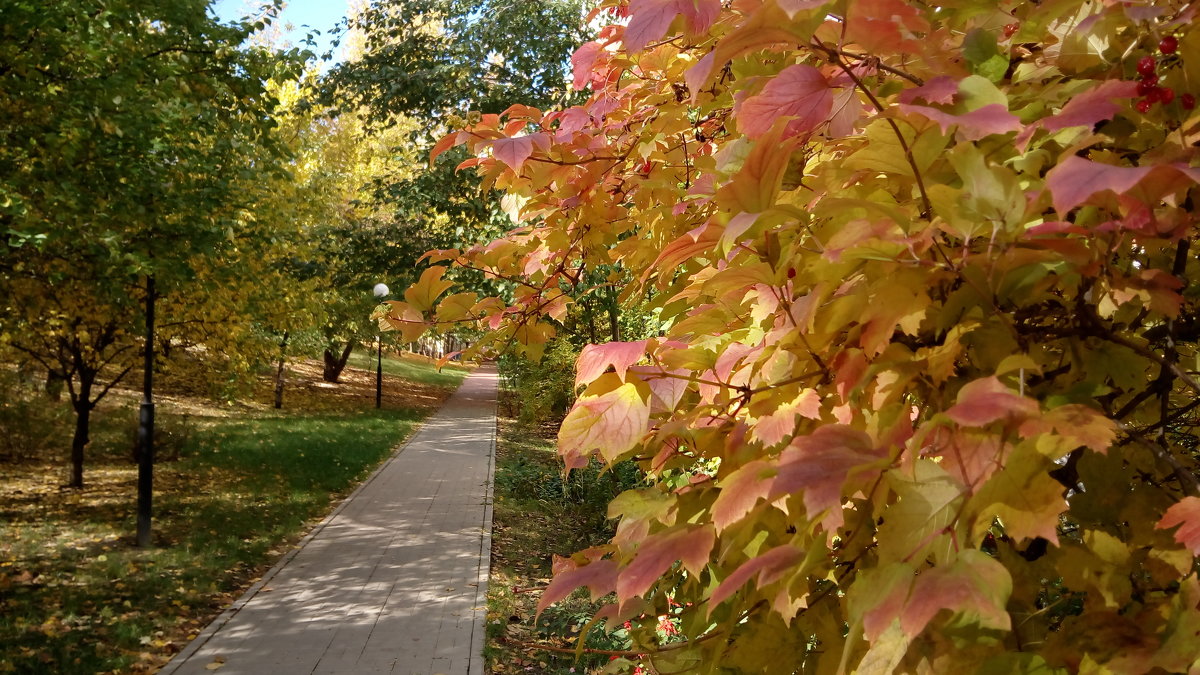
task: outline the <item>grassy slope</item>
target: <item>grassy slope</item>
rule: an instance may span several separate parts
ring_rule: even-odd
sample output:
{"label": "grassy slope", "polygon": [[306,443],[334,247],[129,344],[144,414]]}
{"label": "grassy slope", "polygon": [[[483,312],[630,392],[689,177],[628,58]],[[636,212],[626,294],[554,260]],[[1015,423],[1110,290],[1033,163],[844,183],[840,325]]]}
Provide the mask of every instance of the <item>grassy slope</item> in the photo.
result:
{"label": "grassy slope", "polygon": [[[221,419],[202,420],[179,450],[180,460],[158,465],[155,532],[160,547],[145,550],[131,546],[135,470],[119,450],[93,451],[83,491],[60,490],[61,465],[6,466],[0,488],[0,672],[144,672],[158,667],[262,572],[407,436],[424,412],[410,408],[374,411],[364,390],[347,397],[345,389],[315,401],[328,392],[318,382],[285,400],[314,402],[319,414],[290,412],[268,417],[260,410]],[[384,365],[388,374],[404,373],[445,393],[461,379],[463,372],[437,373],[425,362],[401,359]],[[391,381],[394,391],[413,385]],[[303,384],[293,373],[292,385]]]}

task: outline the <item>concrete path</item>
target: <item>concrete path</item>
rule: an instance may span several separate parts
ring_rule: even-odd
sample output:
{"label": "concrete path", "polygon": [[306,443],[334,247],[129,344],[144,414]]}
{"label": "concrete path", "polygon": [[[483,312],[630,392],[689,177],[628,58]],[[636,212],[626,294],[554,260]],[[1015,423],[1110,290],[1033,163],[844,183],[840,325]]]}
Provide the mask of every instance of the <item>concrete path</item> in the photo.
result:
{"label": "concrete path", "polygon": [[179,654],[159,673],[177,675],[218,673],[228,675],[396,673],[406,675],[481,675],[486,586],[489,569],[497,377],[494,366],[484,366],[470,375],[451,399],[390,459],[321,524]]}

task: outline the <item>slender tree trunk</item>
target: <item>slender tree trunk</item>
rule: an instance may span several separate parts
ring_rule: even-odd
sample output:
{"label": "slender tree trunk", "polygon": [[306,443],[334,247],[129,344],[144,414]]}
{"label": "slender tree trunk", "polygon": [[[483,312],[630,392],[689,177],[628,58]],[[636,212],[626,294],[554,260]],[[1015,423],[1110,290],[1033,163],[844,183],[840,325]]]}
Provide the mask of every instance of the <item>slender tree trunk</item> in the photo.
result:
{"label": "slender tree trunk", "polygon": [[610,288],[607,294],[607,308],[611,338],[612,341],[620,341],[621,337],[619,323],[619,309],[617,293],[616,289]]}
{"label": "slender tree trunk", "polygon": [[354,346],[354,341],[348,341],[342,351],[340,356],[336,355],[328,346],[324,351],[324,365],[322,377],[324,381],[334,383],[338,382]]}
{"label": "slender tree trunk", "polygon": [[278,363],[275,385],[274,407],[277,409],[282,409],[286,355],[286,347],[288,340],[288,333],[285,332],[280,344],[280,355]]}
{"label": "slender tree trunk", "polygon": [[76,415],[76,424],[72,444],[71,456],[72,470],[69,486],[77,489],[83,487],[83,474],[85,454],[85,449],[89,442],[90,416],[93,406],[91,399],[91,391],[94,383],[95,375],[86,371],[80,371],[80,383],[78,395],[72,402]]}

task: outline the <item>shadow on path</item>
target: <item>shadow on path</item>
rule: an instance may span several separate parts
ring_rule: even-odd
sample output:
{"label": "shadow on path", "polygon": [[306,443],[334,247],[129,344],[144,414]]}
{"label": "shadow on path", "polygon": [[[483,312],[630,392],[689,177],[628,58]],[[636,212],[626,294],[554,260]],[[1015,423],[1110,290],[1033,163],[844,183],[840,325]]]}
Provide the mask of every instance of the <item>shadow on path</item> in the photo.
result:
{"label": "shadow on path", "polygon": [[409,675],[481,674],[486,590],[490,552],[492,480],[495,440],[496,370],[489,364],[469,375],[455,395],[392,457],[319,526],[159,672],[164,675],[187,675],[218,672],[224,675],[394,673]]}

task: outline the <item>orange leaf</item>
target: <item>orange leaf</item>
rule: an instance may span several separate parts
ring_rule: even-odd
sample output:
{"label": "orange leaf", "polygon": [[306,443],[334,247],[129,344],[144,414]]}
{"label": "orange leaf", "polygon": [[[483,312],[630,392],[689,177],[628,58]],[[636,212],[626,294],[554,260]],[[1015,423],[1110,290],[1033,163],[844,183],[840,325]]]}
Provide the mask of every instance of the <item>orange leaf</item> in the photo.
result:
{"label": "orange leaf", "polygon": [[574,386],[590,383],[606,371],[611,364],[619,378],[624,379],[626,370],[645,355],[647,340],[641,340],[634,342],[611,342],[603,344],[589,344],[582,349],[576,363],[577,374]]}
{"label": "orange leaf", "polygon": [[1156,525],[1157,529],[1167,529],[1177,525],[1181,525],[1174,535],[1176,541],[1189,549],[1194,556],[1200,556],[1200,498],[1193,496],[1189,496],[1170,507]]}

